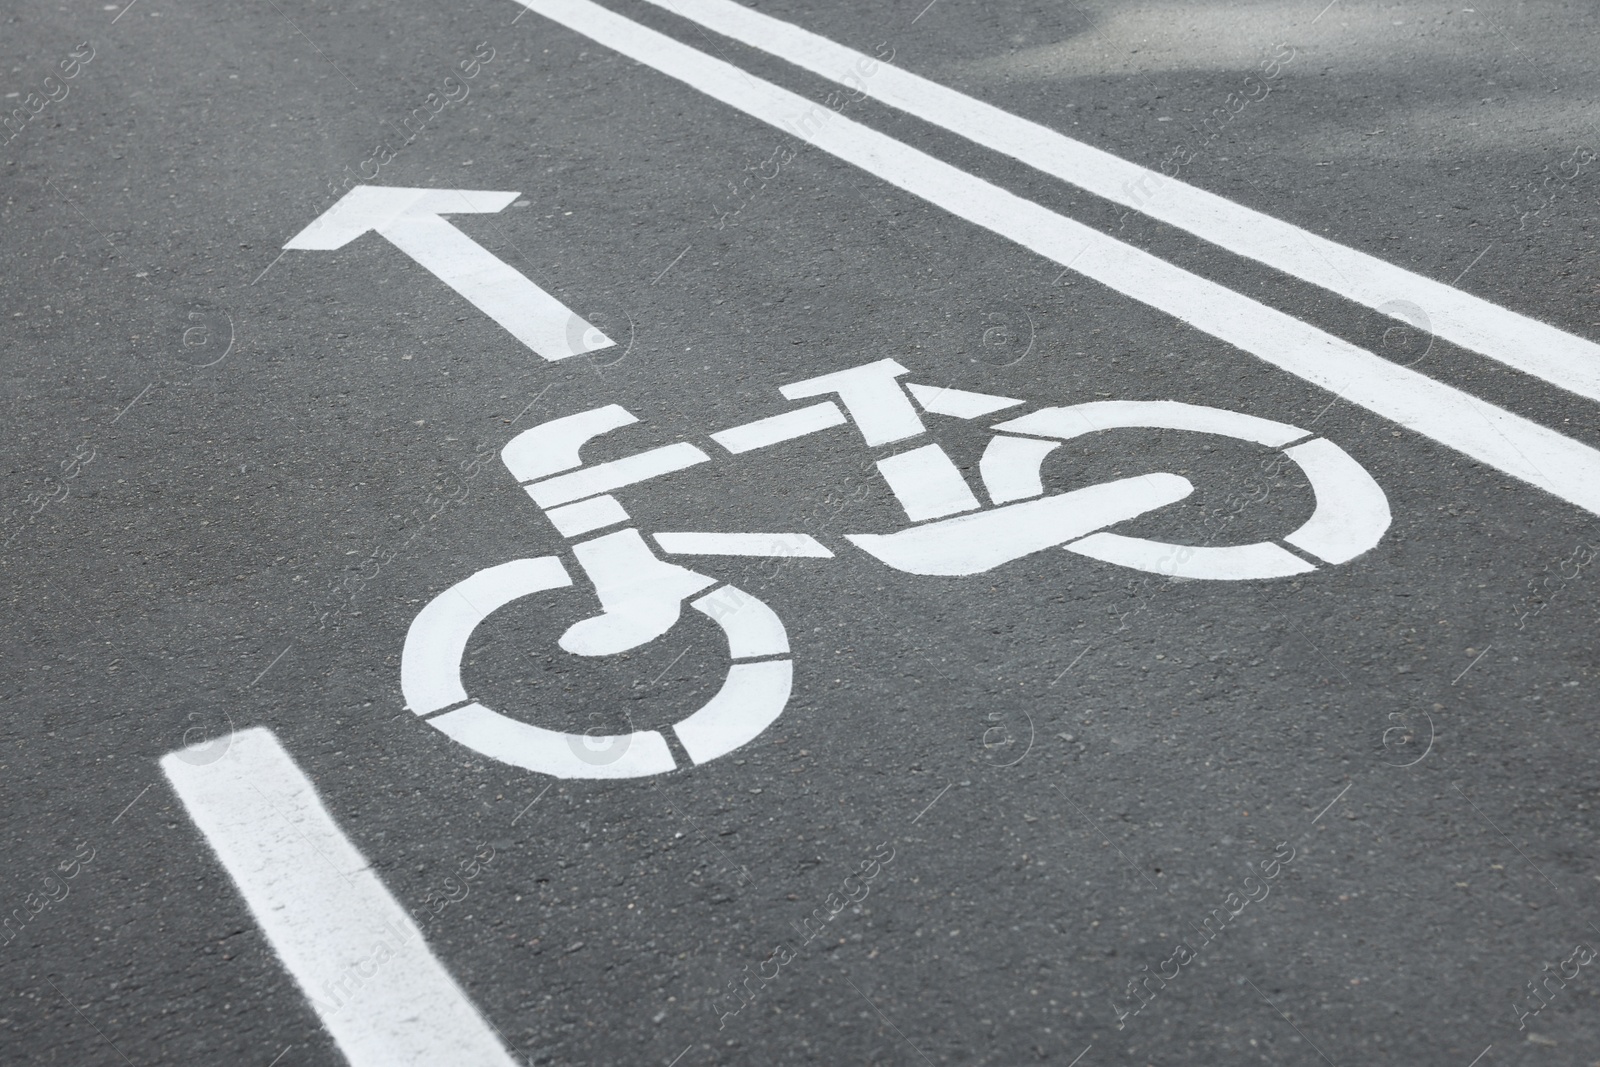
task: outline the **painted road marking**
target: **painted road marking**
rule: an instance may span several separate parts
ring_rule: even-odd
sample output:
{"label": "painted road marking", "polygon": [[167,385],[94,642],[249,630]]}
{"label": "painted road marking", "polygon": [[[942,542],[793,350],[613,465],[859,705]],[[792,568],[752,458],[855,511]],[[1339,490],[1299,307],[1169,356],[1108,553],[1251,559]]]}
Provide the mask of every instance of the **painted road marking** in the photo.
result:
{"label": "painted road marking", "polygon": [[534,481],[582,466],[580,448],[594,438],[610,431],[637,423],[638,419],[620,405],[612,404],[544,422],[520,433],[501,449],[501,460],[521,484]]}
{"label": "painted road marking", "polygon": [[884,359],[782,386],[779,391],[785,398],[793,400],[831,394],[836,394],[850,417],[854,420],[868,445],[876,446],[921,435],[924,425],[897,379],[910,372],[893,359]]}
{"label": "painted road marking", "polygon": [[269,730],[258,728],[232,733],[226,754],[214,759],[185,761],[186,749],[163,757],[161,767],[190,815],[237,886],[267,939],[352,1067],[430,1067],[435,1064],[510,1067],[516,1064],[463,991],[428,948],[419,929],[331,817],[310,782]]}
{"label": "painted road marking", "polygon": [[[996,425],[999,429],[1065,441],[1110,428],[1146,427],[1222,435],[1275,448],[1302,441],[1283,450],[1305,473],[1317,502],[1313,514],[1283,541],[1332,565],[1347,562],[1376,547],[1393,520],[1386,495],[1369,473],[1340,447],[1321,438],[1309,439],[1307,430],[1247,414],[1173,401],[1109,401],[1045,409]],[[1064,548],[1103,562],[1181,577],[1226,580],[1276,578],[1309,572],[1316,567],[1270,541],[1238,546],[1187,546],[1107,532],[1097,532]],[[1048,449],[1031,454],[1017,445],[1008,445],[992,464],[998,482],[987,486],[994,498],[1032,485],[1039,478],[1038,469],[1018,469],[1022,463],[1041,463]],[[987,452],[979,470],[987,479],[990,468]]]}
{"label": "painted road marking", "polygon": [[1600,345],[1576,336],[1116,156],[795,26],[728,0],[650,0],[677,15],[998,152],[1101,197],[1187,231],[1214,244],[1412,324],[1419,307],[1431,332],[1452,342],[1589,399],[1600,400]]}
{"label": "painted road marking", "polygon": [[773,445],[843,424],[847,421],[842,411],[831,400],[819,403],[710,434],[711,438],[730,452],[737,454]]}
{"label": "painted road marking", "polygon": [[1281,447],[1307,436],[1309,432],[1294,426],[1238,412],[1175,401],[1102,401],[1041,410],[994,426],[999,430],[1065,440],[1114,428],[1158,428],[1224,435],[1270,447]]}
{"label": "painted road marking", "polygon": [[573,584],[561,562],[552,556],[512,561],[476,572],[432,599],[412,621],[403,650],[401,680],[407,707],[416,714],[425,716],[469,700],[460,676],[460,664],[473,631],[485,617],[514,600],[534,592],[564,588]]}
{"label": "painted road marking", "polygon": [[517,192],[357,186],[283,246],[289,250],[337,250],[371,230],[380,234],[542,357],[553,361],[614,346],[614,342],[559,301],[439,216],[446,214],[498,212],[518,197]]}
{"label": "painted road marking", "polygon": [[1313,565],[1271,542],[1232,546],[1182,546],[1141,538],[1101,532],[1064,546],[1067,551],[1103,562],[1178,578],[1218,580],[1248,580],[1288,577],[1316,570]]}
{"label": "painted road marking", "polygon": [[[460,678],[461,658],[476,626],[496,610],[524,596],[570,585],[565,570],[555,556],[515,561],[478,572],[437,596],[413,619],[402,654],[402,688],[411,711],[429,717],[427,723],[466,747],[510,765],[561,778],[607,779],[639,777],[672,772],[677,766],[667,741],[658,730],[638,730],[627,734],[588,736],[546,729],[511,717],[468,698]],[[784,710],[792,689],[793,671],[786,631],[779,617],[763,601],[727,584],[691,602],[691,607],[715,621],[726,636],[731,664],[723,686],[705,704],[671,727],[694,764],[702,763],[732,751],[759,736]],[[605,602],[606,589],[598,588],[608,612],[597,619],[626,618],[641,605],[631,600]],[[681,568],[658,562],[657,566],[701,578]],[[676,622],[679,597],[672,600],[672,621]],[[630,564],[625,573],[639,575],[640,568]]]}
{"label": "painted road marking", "polygon": [[811,536],[801,533],[661,532],[651,536],[667,554],[774,557],[833,558],[833,553]]}
{"label": "painted road marking", "polygon": [[1340,447],[1324,439],[1318,438],[1284,449],[1285,453],[1300,466],[1314,492],[1316,503],[1312,516],[1297,530],[1284,537],[1286,543],[1332,564],[1348,562],[1375,546],[1391,523],[1392,515],[1386,495],[1367,471]]}
{"label": "painted road marking", "polygon": [[602,495],[547,510],[546,516],[563,536],[572,537],[627,521],[628,513],[615,498],[609,495]]}
{"label": "painted road marking", "polygon": [[1377,356],[1317,328],[1042,207],[766,81],[586,0],[518,0],[523,6],[774,127],[794,134],[819,148],[945,210],[1152,307],[1362,407],[1600,516],[1600,452],[1490,403]]}
{"label": "painted road marking", "polygon": [[1194,491],[1188,479],[1169,473],[1157,473],[1109,482],[1061,494],[936,521],[889,534],[846,535],[846,539],[887,565],[912,574],[954,576],[977,574],[1184,499]]}
{"label": "painted road marking", "polygon": [[694,445],[684,442],[679,442],[593,466],[525,486],[526,493],[541,507],[550,508],[668,474],[708,461],[710,457]]}
{"label": "painted road marking", "polygon": [[1003,504],[1043,495],[1042,465],[1049,453],[1060,447],[1062,442],[1041,440],[997,434],[986,447],[979,464],[981,478],[993,504]]}
{"label": "painted road marking", "polygon": [[959,471],[940,445],[934,443],[881,459],[877,463],[878,469],[912,523],[977,509],[981,506]]}
{"label": "painted road marking", "polygon": [[723,686],[711,700],[687,719],[675,725],[673,730],[694,763],[701,764],[733,751],[759,736],[783,712],[792,688],[793,665],[790,659],[734,664]]}
{"label": "painted road marking", "polygon": [[627,652],[665,634],[679,621],[683,599],[717,584],[716,579],[658,559],[634,527],[575,544],[571,549],[593,586],[602,608],[601,613],[571,625],[559,640],[560,647],[573,654],[595,657]]}
{"label": "painted road marking", "polygon": [[1023,403],[1021,400],[946,387],[936,387],[907,382],[907,388],[924,411],[965,419],[975,419]]}
{"label": "painted road marking", "polygon": [[[1364,468],[1339,448],[1294,426],[1235,412],[1176,402],[1092,402],[1041,410],[1000,424],[978,467],[994,508],[984,511],[963,475],[939,444],[927,444],[878,460],[879,471],[915,526],[888,534],[844,535],[857,547],[891,567],[913,574],[956,576],[976,574],[1057,546],[1105,562],[1182,577],[1239,580],[1281,577],[1315,570],[1315,565],[1272,542],[1215,548],[1178,545],[1112,534],[1105,528],[1187,498],[1194,487],[1180,475],[1157,472],[1043,497],[1042,463],[1064,441],[1114,427],[1147,427],[1220,435],[1280,448],[1306,472],[1316,503],[1312,516],[1283,540],[1330,563],[1348,562],[1377,545],[1392,520],[1386,496]],[[574,584],[557,556],[519,560],[478,571],[433,598],[412,621],[402,654],[401,683],[409,708],[456,741],[509,765],[566,778],[634,778],[677,770],[669,736],[676,736],[692,764],[714,759],[753,741],[781,714],[792,691],[793,669],[784,623],[765,603],[728,584],[700,596],[718,580],[659,558],[636,527],[573,543],[570,549],[600,604],[600,612],[570,625],[557,642],[564,651],[585,657],[621,654],[663,636],[680,621],[685,602],[721,626],[732,663],[719,693],[667,731],[588,736],[544,729],[471,701],[461,678],[461,662],[476,628],[491,614],[521,597]],[[969,417],[1022,403],[1008,398],[922,389],[899,381],[906,369],[883,359],[778,390],[802,398],[836,392],[866,436],[902,438],[924,432],[907,397]],[[522,432],[501,453],[512,476],[547,475],[529,489],[573,478],[581,447],[595,436],[638,420],[619,406],[554,419]],[[833,558],[827,547],[805,533],[670,531],[652,535],[665,554]],[[614,497],[599,496],[546,511],[559,530],[584,532],[627,516]],[[767,443],[793,436],[770,431],[771,419],[734,429]],[[844,416],[831,403],[799,409],[809,414],[791,426],[813,424],[819,407]]]}

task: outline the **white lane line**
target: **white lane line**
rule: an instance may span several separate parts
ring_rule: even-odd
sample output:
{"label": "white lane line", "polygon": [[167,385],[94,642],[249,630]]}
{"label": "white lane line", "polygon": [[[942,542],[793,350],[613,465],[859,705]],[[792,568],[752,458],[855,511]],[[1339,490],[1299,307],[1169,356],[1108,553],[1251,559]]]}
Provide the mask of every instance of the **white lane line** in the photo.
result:
{"label": "white lane line", "polygon": [[1600,345],[1550,326],[1116,156],[795,26],[728,0],[650,0],[680,16],[959,135],[1111,201],[1187,231],[1214,244],[1375,309],[1404,300],[1421,307],[1436,335],[1589,399],[1600,400]]}
{"label": "white lane line", "polygon": [[448,1063],[456,1067],[514,1067],[515,1063],[458,985],[426,945],[416,925],[334,821],[311,784],[269,730],[256,728],[235,733],[224,757],[208,762],[187,762],[174,752],[160,760],[163,771],[245,900],[258,924],[352,1067],[394,1067]]}
{"label": "white lane line", "polygon": [[[800,136],[819,148],[941,208],[1148,305],[1362,407],[1600,516],[1600,452],[1505,410],[1359,348],[1310,325],[1057,214],[794,94],[585,0],[517,0],[526,7],[762,121]],[[1537,348],[1526,334],[1518,342]]]}

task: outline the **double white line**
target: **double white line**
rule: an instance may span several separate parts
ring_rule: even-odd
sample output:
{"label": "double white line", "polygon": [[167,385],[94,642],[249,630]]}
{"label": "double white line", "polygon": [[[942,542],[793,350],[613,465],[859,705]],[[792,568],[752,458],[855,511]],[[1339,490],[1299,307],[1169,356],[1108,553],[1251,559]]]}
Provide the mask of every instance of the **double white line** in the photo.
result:
{"label": "double white line", "polygon": [[[1003,237],[1433,440],[1600,516],[1600,452],[1522,417],[1383,358],[1292,317],[1033,203],[837,113],[586,0],[517,0],[525,7]],[[1439,336],[1586,398],[1600,401],[1600,346],[1093,148],[849,48],[726,0],[651,0],[676,14],[1086,189],[1371,308],[1402,300],[1423,308]]]}

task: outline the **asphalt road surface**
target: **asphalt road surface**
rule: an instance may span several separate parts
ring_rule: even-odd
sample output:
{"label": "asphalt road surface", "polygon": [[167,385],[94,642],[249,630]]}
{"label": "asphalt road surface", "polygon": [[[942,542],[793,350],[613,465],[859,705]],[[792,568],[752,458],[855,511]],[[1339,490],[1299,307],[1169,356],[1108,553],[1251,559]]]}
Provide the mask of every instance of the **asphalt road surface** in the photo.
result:
{"label": "asphalt road surface", "polygon": [[1600,1064],[1600,767],[1594,749],[1600,585],[1600,14],[1592,3],[1335,0],[838,3],[834,0],[22,1],[1,15],[0,294],[3,833],[0,1062],[85,1065],[700,1064]]}

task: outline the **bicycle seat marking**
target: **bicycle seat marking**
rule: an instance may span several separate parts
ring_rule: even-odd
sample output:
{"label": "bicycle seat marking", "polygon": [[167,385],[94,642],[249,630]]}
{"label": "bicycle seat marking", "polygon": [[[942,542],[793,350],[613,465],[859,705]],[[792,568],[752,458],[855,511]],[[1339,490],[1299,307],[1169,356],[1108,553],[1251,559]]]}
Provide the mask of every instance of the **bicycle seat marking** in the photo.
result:
{"label": "bicycle seat marking", "polygon": [[[1180,578],[1235,581],[1283,578],[1350,561],[1377,545],[1392,520],[1386,495],[1364,468],[1337,445],[1294,426],[1236,412],[1175,401],[1103,401],[1042,409],[997,423],[978,466],[987,508],[941,446],[933,442],[883,456],[875,465],[911,525],[890,534],[844,534],[848,544],[896,570],[919,575],[968,576],[1056,547],[1105,563]],[[601,611],[566,628],[558,643],[569,654],[595,657],[621,654],[662,636],[679,621],[684,603],[717,622],[728,643],[730,670],[721,688],[708,702],[668,729],[690,764],[703,764],[754,741],[783,711],[792,689],[793,667],[784,623],[761,599],[657,555],[832,559],[835,552],[807,533],[680,531],[654,532],[652,549],[613,492],[711,462],[710,453],[685,441],[586,467],[580,453],[589,441],[639,421],[617,404],[550,420],[518,435],[500,452],[503,463],[562,536],[583,539],[570,546],[574,561],[594,588]],[[547,730],[496,711],[470,697],[461,680],[461,662],[476,626],[499,609],[530,594],[573,587],[572,571],[555,555],[486,567],[443,591],[419,612],[408,631],[402,656],[402,687],[409,709],[454,740],[498,761],[561,778],[626,778],[666,773],[680,766],[668,737],[655,729],[600,736]],[[1281,450],[1305,475],[1316,499],[1312,516],[1280,540],[1233,546],[1184,545],[1118,534],[1107,528],[1188,498],[1194,486],[1177,473],[1149,473],[1046,496],[1041,465],[1065,441],[1116,428],[1156,428],[1223,436]],[[780,387],[786,400],[833,397],[708,435],[717,448],[735,455],[853,424],[869,447],[897,446],[926,434],[922,413],[972,420],[1017,407],[1023,400],[899,381],[909,371],[888,358]]]}

